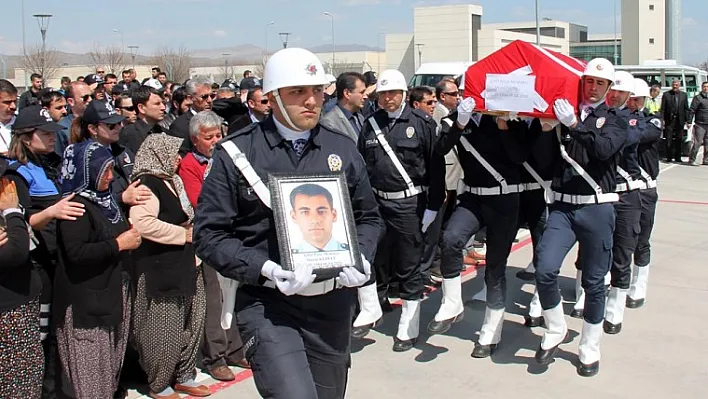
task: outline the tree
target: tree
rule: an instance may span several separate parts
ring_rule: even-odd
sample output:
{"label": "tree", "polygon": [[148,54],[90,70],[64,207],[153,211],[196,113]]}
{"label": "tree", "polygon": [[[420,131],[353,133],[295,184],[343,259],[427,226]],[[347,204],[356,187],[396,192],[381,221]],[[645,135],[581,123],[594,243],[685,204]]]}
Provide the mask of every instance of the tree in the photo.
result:
{"label": "tree", "polygon": [[29,73],[36,73],[41,74],[45,82],[49,81],[55,78],[59,69],[59,53],[53,49],[43,51],[41,45],[37,45],[26,54],[22,59],[22,66]]}
{"label": "tree", "polygon": [[118,74],[126,68],[126,55],[120,46],[101,47],[98,43],[94,43],[93,49],[88,53],[91,63],[90,67],[96,68],[101,66],[107,69],[111,73]]}
{"label": "tree", "polygon": [[161,48],[155,52],[151,60],[151,64],[159,66],[166,74],[168,79],[175,82],[183,82],[190,78],[190,70],[192,66],[192,58],[189,52],[183,45],[175,49],[168,47]]}

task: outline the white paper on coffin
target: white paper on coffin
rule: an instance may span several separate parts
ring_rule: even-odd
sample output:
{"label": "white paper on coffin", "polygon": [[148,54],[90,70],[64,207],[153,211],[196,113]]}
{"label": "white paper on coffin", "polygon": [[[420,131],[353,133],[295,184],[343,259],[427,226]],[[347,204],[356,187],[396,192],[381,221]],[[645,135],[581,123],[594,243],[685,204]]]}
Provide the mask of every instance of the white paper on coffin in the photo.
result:
{"label": "white paper on coffin", "polygon": [[[530,65],[526,65],[507,74],[487,74],[485,89],[480,95],[485,101],[485,107],[490,110],[517,112],[531,112],[536,109],[542,112],[546,111],[549,105],[535,89],[535,76],[529,76],[533,71]],[[488,93],[492,90],[493,94]]]}

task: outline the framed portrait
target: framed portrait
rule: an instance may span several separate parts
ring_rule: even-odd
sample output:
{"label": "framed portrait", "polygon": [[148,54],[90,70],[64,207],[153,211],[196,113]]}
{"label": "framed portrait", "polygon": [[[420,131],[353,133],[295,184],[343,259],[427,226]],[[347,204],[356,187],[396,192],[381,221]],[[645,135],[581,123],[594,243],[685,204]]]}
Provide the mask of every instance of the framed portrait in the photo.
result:
{"label": "framed portrait", "polygon": [[268,179],[271,196],[282,267],[287,270],[294,270],[306,264],[312,265],[318,281],[336,277],[343,267],[354,267],[363,273],[363,266],[360,254],[352,207],[344,175],[341,171],[323,174],[270,174]]}

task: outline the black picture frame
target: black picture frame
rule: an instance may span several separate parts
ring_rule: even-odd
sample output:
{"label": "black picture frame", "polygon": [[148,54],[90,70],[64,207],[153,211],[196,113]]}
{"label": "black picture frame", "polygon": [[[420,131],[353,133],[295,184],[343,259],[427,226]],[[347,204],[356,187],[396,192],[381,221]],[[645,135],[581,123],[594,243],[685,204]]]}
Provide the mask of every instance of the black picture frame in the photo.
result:
{"label": "black picture frame", "polygon": [[[294,270],[303,263],[315,263],[313,267],[317,282],[337,277],[343,267],[353,267],[364,274],[352,207],[344,172],[339,172],[310,174],[292,173],[273,173],[268,175],[268,182],[271,195],[271,204],[274,216],[282,267],[286,270]],[[332,209],[336,220],[331,223],[329,237],[319,237],[321,239],[327,238],[327,243],[322,249],[308,242],[293,213],[293,207],[291,203],[291,194],[296,189],[312,193],[317,193],[319,189],[311,186],[317,186],[329,192],[332,198]],[[316,232],[327,235],[326,229],[316,228]],[[311,198],[321,196],[316,194],[307,197]]]}

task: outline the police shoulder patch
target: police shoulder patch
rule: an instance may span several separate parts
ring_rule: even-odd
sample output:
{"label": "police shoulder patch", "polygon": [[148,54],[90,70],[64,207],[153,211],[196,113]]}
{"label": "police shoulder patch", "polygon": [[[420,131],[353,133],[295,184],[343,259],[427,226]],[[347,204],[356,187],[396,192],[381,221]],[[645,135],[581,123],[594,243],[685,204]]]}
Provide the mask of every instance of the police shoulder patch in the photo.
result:
{"label": "police shoulder patch", "polygon": [[649,122],[656,126],[658,129],[662,129],[662,122],[660,119],[656,118],[652,118]]}
{"label": "police shoulder patch", "polygon": [[628,126],[633,126],[633,127],[637,125],[637,119],[630,119],[628,123],[630,125]]}
{"label": "police shoulder patch", "polygon": [[606,119],[605,117],[601,117],[597,119],[596,124],[596,129],[597,127],[599,129],[603,127],[606,121]]}
{"label": "police shoulder patch", "polygon": [[406,135],[408,138],[412,138],[414,136],[415,132],[415,128],[411,126],[410,126],[406,128]]}
{"label": "police shoulder patch", "polygon": [[330,154],[327,160],[329,168],[332,172],[336,172],[341,170],[342,166],[342,160],[340,156],[336,154]]}

